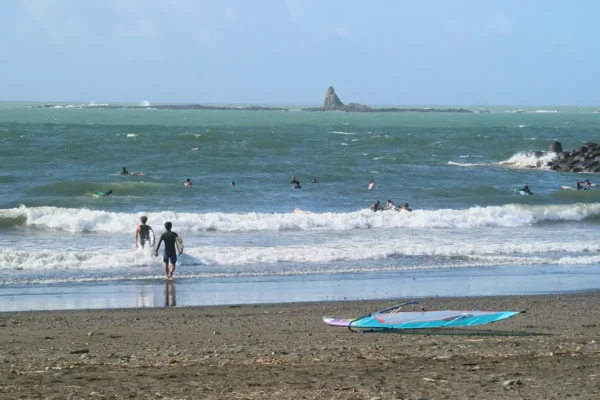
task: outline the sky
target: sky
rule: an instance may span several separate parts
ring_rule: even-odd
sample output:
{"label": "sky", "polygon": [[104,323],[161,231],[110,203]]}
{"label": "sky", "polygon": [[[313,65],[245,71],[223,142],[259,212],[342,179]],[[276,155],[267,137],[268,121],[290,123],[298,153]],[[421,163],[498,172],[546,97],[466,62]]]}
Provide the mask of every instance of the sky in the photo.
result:
{"label": "sky", "polygon": [[235,104],[321,104],[328,86],[333,85],[342,101],[376,105],[600,105],[600,24],[596,21],[600,11],[600,2],[589,0],[568,1],[553,0],[210,0],[5,0],[0,2],[0,100],[11,101],[181,102]]}

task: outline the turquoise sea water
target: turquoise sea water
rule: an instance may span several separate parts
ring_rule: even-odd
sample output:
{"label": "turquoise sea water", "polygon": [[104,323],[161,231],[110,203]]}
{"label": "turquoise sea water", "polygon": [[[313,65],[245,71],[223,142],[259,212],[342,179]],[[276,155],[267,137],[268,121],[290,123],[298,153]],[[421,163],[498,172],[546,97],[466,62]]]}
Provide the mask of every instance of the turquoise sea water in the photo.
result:
{"label": "turquoise sea water", "polygon": [[[177,272],[177,280],[261,277],[353,276],[447,269],[522,267],[542,271],[545,264],[572,272],[580,268],[593,269],[600,260],[600,191],[561,191],[561,185],[574,186],[580,176],[533,168],[538,160],[531,152],[547,150],[551,141],[560,140],[566,150],[600,138],[600,116],[595,109],[532,108],[515,114],[516,107],[493,108],[491,113],[338,113],[103,109],[91,107],[32,108],[30,103],[0,104],[0,263],[0,285],[44,285],[162,280],[161,261],[144,250],[134,250],[134,232],[140,216],[145,214],[158,235],[167,219],[184,239],[187,248]],[[391,199],[397,204],[408,202],[414,211],[373,213],[367,209],[371,203]],[[122,169],[145,172],[146,176],[115,176]],[[521,197],[515,190],[527,184],[535,194]],[[113,190],[113,196],[96,198],[90,195],[98,190]],[[293,191],[289,182],[293,174],[303,187]],[[193,187],[182,186],[187,177],[193,181]],[[371,178],[376,182],[375,190],[367,190]],[[294,214],[297,207],[311,214]],[[594,174],[584,176],[595,183]]]}

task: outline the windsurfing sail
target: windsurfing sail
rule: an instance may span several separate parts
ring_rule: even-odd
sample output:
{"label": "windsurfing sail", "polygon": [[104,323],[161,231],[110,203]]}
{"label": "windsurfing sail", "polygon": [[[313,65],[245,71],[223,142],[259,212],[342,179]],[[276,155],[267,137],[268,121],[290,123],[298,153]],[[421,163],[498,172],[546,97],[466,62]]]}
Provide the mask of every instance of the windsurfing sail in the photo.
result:
{"label": "windsurfing sail", "polygon": [[340,327],[346,327],[353,332],[356,329],[373,329],[377,330],[441,328],[460,327],[464,327],[487,324],[511,317],[520,313],[512,311],[490,311],[468,310],[421,311],[415,311],[405,312],[401,311],[401,307],[412,304],[419,304],[415,302],[409,302],[357,318],[351,319],[324,317],[323,321],[329,325]]}

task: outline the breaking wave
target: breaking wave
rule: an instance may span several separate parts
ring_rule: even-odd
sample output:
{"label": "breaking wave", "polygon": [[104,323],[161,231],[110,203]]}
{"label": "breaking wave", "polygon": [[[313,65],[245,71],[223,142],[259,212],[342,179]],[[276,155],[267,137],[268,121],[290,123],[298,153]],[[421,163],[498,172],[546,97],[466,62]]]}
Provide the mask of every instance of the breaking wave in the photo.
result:
{"label": "breaking wave", "polygon": [[[513,168],[537,168],[548,169],[547,162],[553,161],[557,155],[556,153],[548,152],[520,152],[515,154],[508,159],[503,161],[497,162],[468,163],[449,161],[448,160],[447,165],[466,167],[481,166],[501,166]],[[465,158],[464,156],[460,156],[460,158]]]}
{"label": "breaking wave", "polygon": [[519,168],[530,168],[537,167],[542,168],[548,163],[546,162],[552,161],[556,158],[557,154],[552,152],[544,153],[540,154],[535,152],[519,152],[514,155],[507,160],[499,162],[500,166],[501,165]]}
{"label": "breaking wave", "polygon": [[[183,266],[203,266],[202,273],[216,275],[285,275],[309,273],[327,273],[364,272],[367,267],[356,263],[390,259],[405,260],[394,266],[380,265],[377,270],[388,271],[479,266],[516,265],[590,265],[600,262],[600,245],[595,241],[540,241],[528,243],[490,243],[484,240],[458,245],[447,243],[443,244],[419,243],[409,244],[400,239],[381,242],[374,238],[358,243],[350,239],[326,243],[316,249],[314,245],[299,245],[252,247],[233,246],[219,247],[212,246],[200,247],[189,247],[180,259]],[[86,271],[127,269],[133,272],[136,268],[161,266],[161,260],[152,256],[151,251],[141,250],[64,251],[31,249],[33,250],[0,250],[0,270],[25,270],[34,271],[71,270]],[[444,260],[443,264],[439,264],[440,258]]]}
{"label": "breaking wave", "polygon": [[376,213],[366,210],[344,213],[310,213],[306,214],[284,213],[185,213],[169,211],[154,212],[122,213],[85,209],[50,207],[24,207],[0,210],[0,226],[22,223],[26,226],[72,232],[94,232],[127,233],[138,224],[140,216],[147,215],[151,224],[161,225],[166,221],[172,221],[175,231],[188,232],[210,231],[231,232],[272,231],[311,231],[315,230],[342,231],[375,228],[413,228],[418,229],[437,228],[456,229],[490,227],[518,227],[553,221],[580,221],[600,215],[600,203],[586,204],[577,203],[569,205],[525,205],[513,204],[501,206],[476,207],[461,209],[416,210],[411,213],[390,211]]}

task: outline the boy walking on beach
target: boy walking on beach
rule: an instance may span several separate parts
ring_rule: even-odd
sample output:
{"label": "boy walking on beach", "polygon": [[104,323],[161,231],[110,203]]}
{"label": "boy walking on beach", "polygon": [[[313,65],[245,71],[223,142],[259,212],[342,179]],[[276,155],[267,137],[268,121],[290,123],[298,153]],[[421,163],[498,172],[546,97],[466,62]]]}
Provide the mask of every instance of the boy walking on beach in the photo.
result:
{"label": "boy walking on beach", "polygon": [[[165,264],[165,271],[167,280],[172,280],[174,272],[176,267],[177,257],[177,253],[175,245],[176,239],[178,237],[177,233],[171,231],[172,227],[172,222],[167,222],[163,225],[167,231],[162,234],[159,240],[158,244],[156,248],[155,257],[158,257],[158,253],[162,242],[164,241],[165,245],[163,256],[163,260]],[[171,264],[171,268],[169,271],[169,260]]]}

